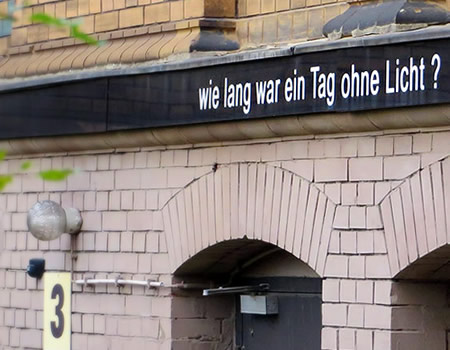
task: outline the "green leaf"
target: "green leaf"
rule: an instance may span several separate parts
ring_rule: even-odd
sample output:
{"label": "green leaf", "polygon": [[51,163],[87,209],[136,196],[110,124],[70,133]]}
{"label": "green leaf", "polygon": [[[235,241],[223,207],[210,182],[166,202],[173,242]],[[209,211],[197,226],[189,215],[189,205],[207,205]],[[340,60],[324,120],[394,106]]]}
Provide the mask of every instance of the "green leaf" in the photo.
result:
{"label": "green leaf", "polygon": [[59,170],[50,170],[42,171],[38,174],[43,180],[48,181],[62,181],[66,179],[67,177],[73,173],[73,170],[69,169],[63,169]]}
{"label": "green leaf", "polygon": [[26,161],[22,163],[21,166],[21,170],[24,171],[28,170],[31,166],[32,165],[31,161]]}
{"label": "green leaf", "polygon": [[71,36],[84,42],[89,45],[100,45],[103,44],[93,37],[85,33],[79,29],[78,25],[72,25],[71,28]]}
{"label": "green leaf", "polygon": [[72,22],[52,16],[48,15],[44,13],[36,13],[30,16],[30,20],[34,23],[38,23],[50,26],[61,28],[69,28],[71,37],[79,40],[89,45],[100,45],[101,43],[96,39],[92,36],[82,31],[79,27],[79,23]]}
{"label": "green leaf", "polygon": [[0,175],[0,191],[3,191],[7,184],[11,183],[13,181],[13,177],[10,175]]}
{"label": "green leaf", "polygon": [[36,13],[30,16],[30,20],[35,23],[39,23],[51,26],[61,27],[70,26],[70,25],[67,21],[48,15],[44,13]]}
{"label": "green leaf", "polygon": [[6,151],[2,150],[0,150],[0,161],[3,161],[5,159],[6,155]]}

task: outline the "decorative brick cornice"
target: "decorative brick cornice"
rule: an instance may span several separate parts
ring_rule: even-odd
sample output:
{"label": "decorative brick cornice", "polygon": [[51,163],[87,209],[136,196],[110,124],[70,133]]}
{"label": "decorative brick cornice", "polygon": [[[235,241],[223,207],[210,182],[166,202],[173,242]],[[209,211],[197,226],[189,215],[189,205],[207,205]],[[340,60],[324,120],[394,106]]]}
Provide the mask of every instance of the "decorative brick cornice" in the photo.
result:
{"label": "decorative brick cornice", "polygon": [[[234,33],[235,23],[226,20],[200,19],[172,23],[158,24],[131,29],[118,30],[94,35],[96,39],[107,42],[99,46],[88,46],[78,42],[74,39],[65,39],[49,41],[32,45],[17,46],[9,48],[8,55],[0,58],[0,78],[9,79],[19,77],[25,77],[73,70],[77,70],[114,64],[138,63],[154,60],[164,59],[173,54],[188,53],[196,49],[196,45],[201,47],[201,51],[234,50],[240,48]],[[205,42],[205,33],[208,38],[213,33],[215,45],[206,46],[197,44]]]}

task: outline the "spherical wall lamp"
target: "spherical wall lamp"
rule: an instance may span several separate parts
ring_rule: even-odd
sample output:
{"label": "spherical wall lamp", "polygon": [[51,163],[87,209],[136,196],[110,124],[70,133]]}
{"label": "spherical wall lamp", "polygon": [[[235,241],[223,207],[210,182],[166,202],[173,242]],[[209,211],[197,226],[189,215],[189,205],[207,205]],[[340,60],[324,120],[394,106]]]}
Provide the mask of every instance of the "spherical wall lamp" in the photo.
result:
{"label": "spherical wall lamp", "polygon": [[61,236],[62,233],[76,234],[80,232],[82,224],[82,218],[79,210],[74,208],[63,209],[57,202],[47,200],[39,201],[28,211],[27,220],[28,229],[33,236],[39,240],[48,241],[55,239]]}

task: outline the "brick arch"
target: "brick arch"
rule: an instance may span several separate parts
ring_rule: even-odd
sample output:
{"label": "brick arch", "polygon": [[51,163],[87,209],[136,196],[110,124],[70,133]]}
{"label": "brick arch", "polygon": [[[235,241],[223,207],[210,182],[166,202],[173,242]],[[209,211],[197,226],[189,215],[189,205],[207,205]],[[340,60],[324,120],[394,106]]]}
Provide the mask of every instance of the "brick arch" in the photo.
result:
{"label": "brick arch", "polygon": [[422,257],[450,243],[450,156],[442,160],[432,164],[412,175],[390,193],[380,204],[382,219],[384,224],[388,254],[391,271],[393,277]]}
{"label": "brick arch", "polygon": [[196,180],[175,195],[162,209],[164,226],[172,272],[193,256],[208,247],[224,241],[246,237],[250,239],[261,240],[279,247],[289,252],[306,263],[322,277],[336,206],[328,197],[311,183],[297,175],[284,169],[261,163],[242,163],[223,167]]}

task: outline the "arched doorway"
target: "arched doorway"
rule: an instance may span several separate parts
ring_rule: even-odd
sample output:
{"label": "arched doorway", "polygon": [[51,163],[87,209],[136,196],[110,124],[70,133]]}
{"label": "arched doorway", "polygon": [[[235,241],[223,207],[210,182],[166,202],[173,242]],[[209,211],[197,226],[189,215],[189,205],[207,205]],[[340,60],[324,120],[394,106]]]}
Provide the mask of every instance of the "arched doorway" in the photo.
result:
{"label": "arched doorway", "polygon": [[450,200],[449,192],[450,158],[447,157],[432,164],[417,172],[405,180],[385,197],[380,205],[386,237],[387,248],[393,282],[391,293],[392,306],[391,333],[392,350],[450,350],[449,340],[450,320]]}
{"label": "arched doorway", "polygon": [[[322,279],[325,268],[336,205],[321,189],[295,173],[278,166],[260,163],[239,163],[213,168],[209,173],[194,180],[172,196],[162,209],[162,215],[171,272],[175,282],[200,283],[204,289],[247,287],[252,289],[233,293],[208,293],[207,298],[198,291],[176,290],[171,300],[171,328],[172,349],[228,350],[233,349],[274,349],[321,350]],[[245,302],[252,302],[251,296],[261,296],[252,301],[259,302],[258,307],[277,299],[278,313],[255,314],[247,312]],[[262,284],[270,287],[262,290],[255,288]],[[288,338],[292,339],[288,349],[285,342]],[[242,302],[241,296],[250,297]]]}
{"label": "arched doorway", "polygon": [[393,305],[392,316],[392,338],[393,350],[417,350],[421,349],[434,350],[450,350],[450,245],[446,245],[419,259],[400,272],[395,277],[396,281],[393,285],[392,294]]}
{"label": "arched doorway", "polygon": [[[175,314],[172,336],[174,344],[190,344],[191,348],[211,349],[274,350],[278,349],[321,350],[321,326],[322,280],[310,267],[289,253],[269,243],[244,238],[221,242],[200,252],[181,265],[175,273],[176,279],[187,282],[204,284],[203,296],[198,292],[179,292],[172,307]],[[189,324],[193,333],[189,335],[183,326],[178,327],[177,323]],[[182,310],[191,310],[190,318],[183,315]]]}

